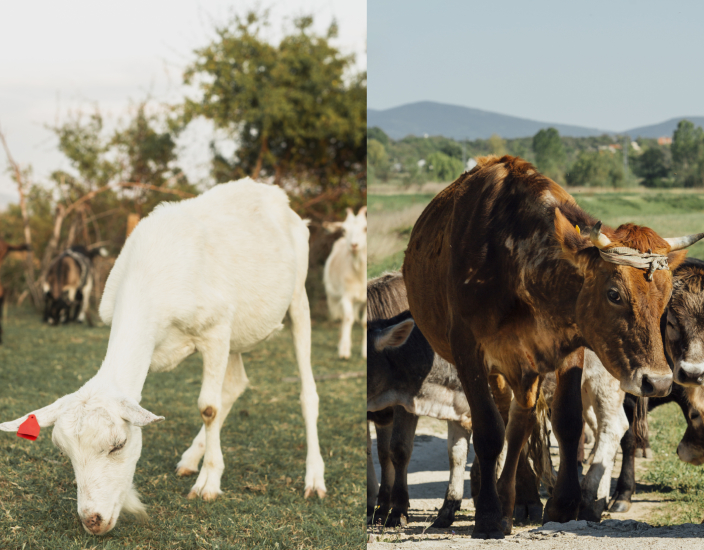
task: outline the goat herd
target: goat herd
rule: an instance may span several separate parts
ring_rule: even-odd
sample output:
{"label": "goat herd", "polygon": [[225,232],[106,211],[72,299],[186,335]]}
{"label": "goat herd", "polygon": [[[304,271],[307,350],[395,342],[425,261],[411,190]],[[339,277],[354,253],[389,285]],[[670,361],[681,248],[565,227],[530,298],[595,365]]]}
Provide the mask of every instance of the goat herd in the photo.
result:
{"label": "goat herd", "polygon": [[[325,228],[342,232],[324,266],[324,284],[331,316],[342,321],[338,355],[348,359],[352,353],[352,325],[357,319],[365,331],[360,353],[368,356],[367,419],[375,423],[382,477],[378,487],[367,431],[367,521],[396,527],[408,521],[409,495],[406,475],[419,415],[447,420],[450,481],[434,527],[450,526],[461,504],[470,436],[476,453],[470,482],[476,510],[474,538],[502,538],[511,532],[514,518],[563,522],[578,518],[598,521],[611,500],[611,511],[627,511],[635,488],[634,459],[648,409],[673,400],[681,407],[688,428],[676,452],[682,460],[699,466],[704,460],[704,262],[685,258],[685,248],[704,237],[704,233],[666,240],[647,227],[626,224],[612,230],[582,211],[569,194],[520,158],[487,156],[434,198],[413,227],[401,272],[387,274],[366,283],[366,207]],[[198,475],[188,498],[217,499],[224,467],[219,434],[234,403],[248,385],[242,355],[281,329],[288,312],[301,380],[301,403],[307,442],[305,496],[325,497],[324,465],[317,434],[318,396],[311,366],[311,320],[306,288],[309,231],[281,189],[246,179],[217,186],[194,199],[158,206],[129,236],[108,277],[99,308],[101,318],[111,329],[106,356],[97,374],[75,392],[15,420],[0,424],[0,430],[14,432],[33,414],[40,427],[53,426],[52,442],[71,459],[76,477],[78,514],[86,531],[97,536],[112,530],[122,510],[144,516],[146,512],[132,483],[142,444],[142,427],[164,419],[139,405],[148,372],[170,371],[197,350],[203,354],[203,380],[197,404],[204,424],[177,464],[178,476]],[[56,260],[45,281],[46,322],[88,321],[93,257],[103,251],[72,247]],[[580,483],[578,465],[585,421],[595,435],[590,469]],[[615,496],[609,495],[611,474],[619,442],[625,457]],[[560,461],[556,475],[549,456],[550,431],[559,443]],[[538,489],[541,480],[551,494],[543,510]],[[18,248],[2,243],[0,258]]]}
{"label": "goat herd", "polygon": [[[698,466],[704,461],[704,261],[685,258],[685,248],[703,238],[704,233],[666,240],[647,227],[625,224],[612,230],[586,214],[566,191],[519,158],[489,156],[439,193],[423,211],[412,231],[401,272],[384,275],[368,283],[369,341],[367,417],[375,423],[382,478],[379,488],[371,459],[371,440],[368,429],[367,521],[389,526],[404,525],[408,520],[407,468],[419,415],[447,420],[450,478],[444,502],[432,526],[449,527],[461,503],[469,436],[473,437],[475,456],[470,484],[476,510],[473,538],[501,538],[511,533],[514,518],[563,523],[577,518],[598,521],[610,500],[611,475],[619,442],[623,451],[623,465],[610,511],[626,512],[635,489],[634,464],[637,441],[648,440],[642,422],[647,410],[672,400],[680,406],[688,427],[676,451],[681,460]],[[596,435],[590,468],[580,483],[578,469],[584,421]],[[548,451],[550,430],[559,442],[559,469],[555,477]],[[542,479],[551,494],[543,509],[537,488]]]}

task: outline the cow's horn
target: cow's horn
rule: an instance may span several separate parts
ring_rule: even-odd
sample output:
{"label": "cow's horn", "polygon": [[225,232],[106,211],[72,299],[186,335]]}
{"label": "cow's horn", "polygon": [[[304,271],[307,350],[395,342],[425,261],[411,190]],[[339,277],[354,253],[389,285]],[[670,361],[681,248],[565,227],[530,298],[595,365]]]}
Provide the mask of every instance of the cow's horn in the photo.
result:
{"label": "cow's horn", "polygon": [[673,238],[669,238],[664,239],[670,246],[670,251],[674,251],[679,250],[686,248],[700,240],[704,237],[704,233],[700,233],[696,234],[693,234],[682,237]]}
{"label": "cow's horn", "polygon": [[601,232],[602,222],[598,221],[591,230],[590,235],[590,239],[597,248],[602,249],[612,243],[609,238]]}

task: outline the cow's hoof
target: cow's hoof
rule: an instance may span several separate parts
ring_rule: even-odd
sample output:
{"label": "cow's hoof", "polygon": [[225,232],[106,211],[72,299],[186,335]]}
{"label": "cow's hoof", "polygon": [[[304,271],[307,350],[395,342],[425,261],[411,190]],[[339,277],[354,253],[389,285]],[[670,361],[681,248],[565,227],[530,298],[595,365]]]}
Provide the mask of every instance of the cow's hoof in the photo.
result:
{"label": "cow's hoof", "polygon": [[579,509],[579,503],[571,501],[565,502],[558,502],[554,497],[550,497],[546,503],[542,520],[543,524],[550,522],[566,523],[577,518]]}
{"label": "cow's hoof", "polygon": [[606,506],[605,499],[600,499],[596,501],[586,502],[583,501],[579,511],[578,520],[585,520],[593,522],[601,522],[601,516]]}
{"label": "cow's hoof", "polygon": [[540,523],[542,519],[543,515],[543,507],[542,503],[538,502],[539,503],[533,504],[528,506],[528,513],[529,519],[531,523]]}
{"label": "cow's hoof", "polygon": [[513,518],[511,517],[502,517],[501,522],[501,529],[504,535],[510,535],[512,530]]}
{"label": "cow's hoof", "polygon": [[623,513],[628,512],[631,506],[630,502],[626,500],[616,500],[610,507],[609,511],[613,513]]}
{"label": "cow's hoof", "polygon": [[504,539],[505,537],[504,532],[499,530],[487,531],[479,531],[476,526],[472,533],[471,538],[484,540],[489,539]]}
{"label": "cow's hoof", "polygon": [[501,524],[491,517],[484,516],[484,518],[480,517],[475,517],[475,525],[471,537],[478,539],[503,539],[505,536]]}
{"label": "cow's hoof", "polygon": [[390,528],[400,527],[404,527],[408,524],[408,520],[406,514],[400,514],[392,512],[386,520],[385,527]]}
{"label": "cow's hoof", "polygon": [[514,508],[514,512],[513,516],[515,521],[518,523],[523,523],[527,521],[528,517],[528,509],[526,505],[522,504],[516,504]]}
{"label": "cow's hoof", "polygon": [[538,502],[539,503],[527,504],[515,504],[513,517],[515,522],[520,523],[540,523],[543,516],[543,508],[542,504]]}
{"label": "cow's hoof", "polygon": [[455,512],[461,509],[461,500],[450,500],[446,499],[438,514],[438,516],[431,526],[434,528],[446,528],[451,526],[454,521]]}

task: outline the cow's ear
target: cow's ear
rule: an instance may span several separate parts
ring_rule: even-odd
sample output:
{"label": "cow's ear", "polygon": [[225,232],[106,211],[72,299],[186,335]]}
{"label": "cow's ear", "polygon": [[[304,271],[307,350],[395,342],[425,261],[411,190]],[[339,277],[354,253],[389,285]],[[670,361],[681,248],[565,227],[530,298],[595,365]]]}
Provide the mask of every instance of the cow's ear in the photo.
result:
{"label": "cow's ear", "polygon": [[579,253],[592,246],[588,234],[582,234],[582,230],[578,226],[574,226],[562,213],[559,208],[556,208],[554,221],[555,229],[555,238],[561,247],[564,259],[568,261],[580,270],[584,269],[584,262],[589,259],[585,255]]}
{"label": "cow's ear", "polygon": [[386,328],[375,338],[374,346],[377,351],[381,351],[387,348],[394,348],[402,346],[406,342],[412,331],[415,325],[414,320],[412,319],[406,319],[406,320]]}
{"label": "cow's ear", "polygon": [[142,407],[134,400],[129,398],[125,398],[120,403],[120,413],[122,418],[134,425],[142,427],[156,422],[163,421],[165,417],[155,415]]}
{"label": "cow's ear", "polygon": [[53,426],[64,407],[71,394],[70,394],[59,399],[51,404],[27,414],[17,419],[0,424],[0,431],[12,432],[16,432],[22,423],[26,421],[29,415],[34,415],[40,427],[48,427]]}
{"label": "cow's ear", "polygon": [[686,260],[687,250],[678,250],[680,251],[671,252],[667,255],[668,257],[668,264],[671,271],[674,271],[678,267]]}

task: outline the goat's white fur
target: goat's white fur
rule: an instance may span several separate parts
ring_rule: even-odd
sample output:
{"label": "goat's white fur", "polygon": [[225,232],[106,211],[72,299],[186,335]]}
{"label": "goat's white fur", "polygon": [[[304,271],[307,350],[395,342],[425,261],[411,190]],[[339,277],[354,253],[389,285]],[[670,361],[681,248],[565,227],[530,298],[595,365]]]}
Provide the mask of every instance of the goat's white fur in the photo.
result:
{"label": "goat's white fur", "polygon": [[[241,355],[280,329],[287,310],[291,318],[296,355],[302,382],[301,400],[308,444],[304,495],[316,492],[321,497],[325,495],[324,467],[317,436],[318,397],[310,363],[311,328],[309,306],[304,284],[307,275],[309,234],[306,223],[290,209],[286,195],[281,189],[245,179],[217,186],[199,197],[186,201],[160,206],[131,233],[107,281],[100,309],[102,320],[112,325],[106,357],[98,373],[77,391],[34,413],[42,427],[54,424],[53,441],[72,459],[78,487],[78,512],[87,531],[102,535],[113,527],[122,508],[137,514],[145,511],[131,483],[141,450],[141,426],[163,419],[138,405],[148,371],[169,371],[196,350],[204,354],[203,382],[197,405],[206,422],[178,465],[179,473],[197,472],[200,459],[204,456],[203,466],[189,496],[216,499],[224,466],[219,432],[233,403],[248,385]],[[27,416],[0,425],[2,431],[16,431]],[[109,454],[110,449],[125,441],[123,449]]]}
{"label": "goat's white fur", "polygon": [[366,207],[361,207],[356,216],[349,207],[345,221],[324,224],[328,230],[342,229],[344,233],[334,244],[324,268],[324,282],[330,316],[335,320],[341,320],[341,330],[338,351],[338,356],[347,360],[351,354],[351,336],[353,323],[357,318],[363,327],[362,350],[362,357],[367,358],[367,313],[366,309],[367,295],[366,284],[367,262],[367,226]]}

